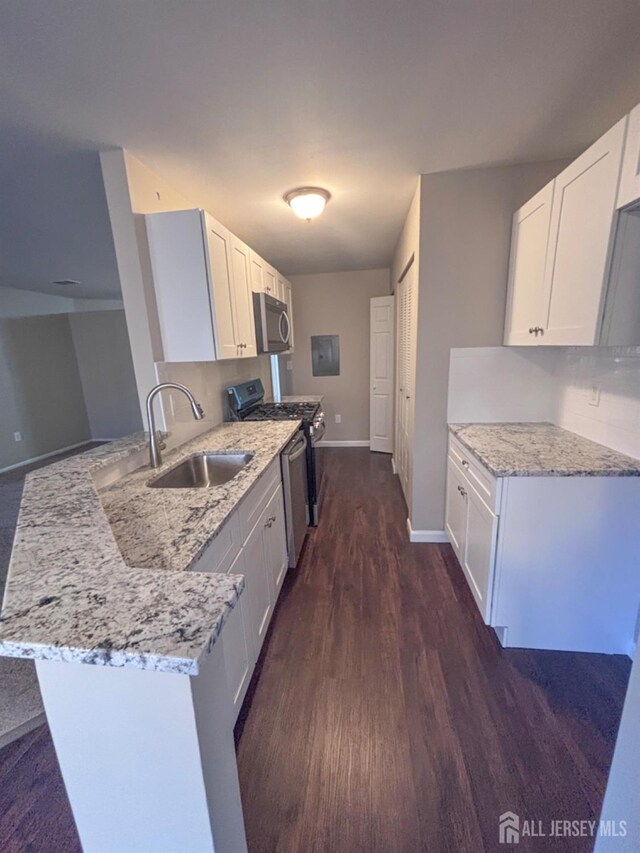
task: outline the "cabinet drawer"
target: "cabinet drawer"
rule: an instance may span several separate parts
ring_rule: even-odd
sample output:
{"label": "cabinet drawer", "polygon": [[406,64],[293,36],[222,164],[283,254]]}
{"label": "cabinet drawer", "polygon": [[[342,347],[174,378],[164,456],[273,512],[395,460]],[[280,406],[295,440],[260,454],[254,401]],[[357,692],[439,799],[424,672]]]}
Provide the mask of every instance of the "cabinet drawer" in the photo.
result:
{"label": "cabinet drawer", "polygon": [[498,482],[495,477],[477,461],[473,455],[451,434],[449,440],[449,454],[456,464],[464,471],[465,475],[487,505],[493,512],[497,512],[498,498]]}
{"label": "cabinet drawer", "polygon": [[215,538],[210,542],[192,565],[191,570],[199,572],[213,572],[226,573],[236,558],[242,546],[242,540],[238,512],[233,512]]}
{"label": "cabinet drawer", "polygon": [[263,475],[256,483],[242,502],[238,510],[239,519],[241,531],[244,539],[250,534],[255,524],[259,520],[261,513],[276,487],[281,481],[280,459],[278,456],[269,466]]}

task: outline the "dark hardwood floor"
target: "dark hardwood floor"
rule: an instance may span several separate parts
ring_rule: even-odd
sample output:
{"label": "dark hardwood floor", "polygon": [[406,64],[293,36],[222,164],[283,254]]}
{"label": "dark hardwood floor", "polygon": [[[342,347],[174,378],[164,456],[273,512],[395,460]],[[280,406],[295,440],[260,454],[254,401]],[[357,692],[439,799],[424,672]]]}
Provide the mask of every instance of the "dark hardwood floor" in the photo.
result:
{"label": "dark hardwood floor", "polygon": [[[502,650],[491,631],[483,625],[449,546],[407,544],[404,503],[388,458],[362,449],[327,450],[327,493],[321,525],[309,538],[301,565],[288,575],[250,693],[236,729],[241,787],[250,853],[416,853],[475,853],[505,849],[498,844],[498,816],[508,809],[530,819],[598,819],[630,666],[624,657]],[[79,847],[47,728],[43,726],[0,752],[0,850],[4,853],[76,853]],[[588,851],[591,839],[521,839],[518,851]]]}

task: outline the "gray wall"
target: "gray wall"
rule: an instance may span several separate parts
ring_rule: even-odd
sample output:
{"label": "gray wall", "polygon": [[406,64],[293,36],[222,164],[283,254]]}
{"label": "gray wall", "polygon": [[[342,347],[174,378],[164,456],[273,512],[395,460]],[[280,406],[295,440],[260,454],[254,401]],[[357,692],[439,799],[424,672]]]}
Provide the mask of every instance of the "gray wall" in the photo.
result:
{"label": "gray wall", "polygon": [[142,424],[124,310],[75,313],[69,319],[92,439],[108,439],[127,435],[142,429]]}
{"label": "gray wall", "polygon": [[[323,394],[327,426],[326,441],[365,441],[369,439],[369,402],[370,298],[390,293],[389,269],[377,270],[296,276],[291,277],[293,289],[295,349],[293,356],[293,379],[292,388],[294,394]],[[340,336],[340,375],[325,377],[312,376],[311,351],[311,335],[336,334]],[[335,423],[335,413],[342,414],[341,424]]]}
{"label": "gray wall", "polygon": [[444,526],[444,507],[447,436],[447,402],[449,351],[453,347],[493,346],[502,344],[507,283],[512,213],[563,168],[565,161],[465,170],[421,176],[419,206],[414,202],[394,260],[393,271],[399,271],[415,237],[417,219],[419,223],[419,284],[412,506],[411,523],[415,530],[442,530]]}
{"label": "gray wall", "polygon": [[[11,466],[27,459],[49,453],[90,439],[90,430],[68,315],[61,315],[7,319],[0,319],[0,468]],[[22,442],[15,442],[12,435],[17,431],[22,432]]]}

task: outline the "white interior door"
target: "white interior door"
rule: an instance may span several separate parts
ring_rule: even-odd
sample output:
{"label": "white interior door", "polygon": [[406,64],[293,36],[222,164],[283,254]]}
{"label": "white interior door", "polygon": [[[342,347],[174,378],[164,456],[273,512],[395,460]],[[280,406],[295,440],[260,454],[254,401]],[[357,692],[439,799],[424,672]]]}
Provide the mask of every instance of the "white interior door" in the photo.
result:
{"label": "white interior door", "polygon": [[413,427],[413,399],[415,387],[416,346],[417,330],[417,299],[415,275],[415,263],[412,262],[397,287],[396,352],[396,390],[394,462],[403,490],[409,511],[411,512]]}
{"label": "white interior door", "polygon": [[370,299],[370,450],[379,452],[393,453],[393,432],[394,342],[394,295]]}

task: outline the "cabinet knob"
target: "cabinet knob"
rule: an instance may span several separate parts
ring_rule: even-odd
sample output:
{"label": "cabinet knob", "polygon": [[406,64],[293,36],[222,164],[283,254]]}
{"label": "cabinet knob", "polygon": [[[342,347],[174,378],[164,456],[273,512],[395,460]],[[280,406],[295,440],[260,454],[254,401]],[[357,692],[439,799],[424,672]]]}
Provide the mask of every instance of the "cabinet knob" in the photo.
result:
{"label": "cabinet knob", "polygon": [[469,464],[467,460],[463,459],[461,463],[464,468],[469,468]]}
{"label": "cabinet knob", "polygon": [[529,330],[529,334],[536,334],[536,328],[534,327],[530,327]]}

